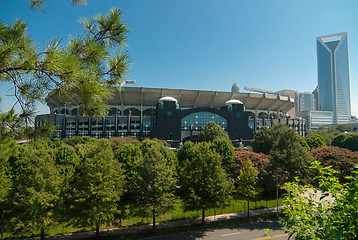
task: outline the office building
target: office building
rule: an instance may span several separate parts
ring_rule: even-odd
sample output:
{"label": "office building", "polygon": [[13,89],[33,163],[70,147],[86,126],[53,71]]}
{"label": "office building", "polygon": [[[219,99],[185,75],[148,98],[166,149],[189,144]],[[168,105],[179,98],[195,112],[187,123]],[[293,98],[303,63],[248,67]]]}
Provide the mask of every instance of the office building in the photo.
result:
{"label": "office building", "polygon": [[333,124],[349,124],[351,115],[350,96],[349,63],[348,60],[348,47],[347,32],[321,36],[317,37],[317,53],[318,75],[319,99],[319,111],[332,111],[333,115]]}

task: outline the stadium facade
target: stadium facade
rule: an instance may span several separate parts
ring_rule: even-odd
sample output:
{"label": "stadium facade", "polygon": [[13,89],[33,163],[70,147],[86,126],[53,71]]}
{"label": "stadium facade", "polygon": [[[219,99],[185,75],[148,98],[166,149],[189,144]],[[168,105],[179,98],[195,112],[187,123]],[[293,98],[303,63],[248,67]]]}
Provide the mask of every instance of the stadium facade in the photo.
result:
{"label": "stadium facade", "polygon": [[306,131],[306,123],[304,119],[290,117],[286,113],[294,107],[294,100],[288,96],[273,94],[267,94],[248,92],[240,92],[239,85],[235,83],[231,92],[219,91],[138,87],[123,87],[121,91],[116,91],[113,96],[108,102],[110,109],[106,117],[93,117],[81,116],[77,114],[78,106],[67,103],[55,90],[47,96],[47,104],[50,109],[50,114],[37,115],[34,126],[38,127],[48,121],[55,125],[57,130],[54,137],[67,138],[74,136],[89,136],[99,138],[124,137],[129,136],[158,138],[169,142],[173,147],[177,147],[187,140],[194,140],[206,124],[211,121],[215,122],[226,131],[235,146],[242,144],[249,145],[254,133],[261,127],[266,126],[270,127],[276,123],[283,123],[296,130],[299,134],[304,136]]}

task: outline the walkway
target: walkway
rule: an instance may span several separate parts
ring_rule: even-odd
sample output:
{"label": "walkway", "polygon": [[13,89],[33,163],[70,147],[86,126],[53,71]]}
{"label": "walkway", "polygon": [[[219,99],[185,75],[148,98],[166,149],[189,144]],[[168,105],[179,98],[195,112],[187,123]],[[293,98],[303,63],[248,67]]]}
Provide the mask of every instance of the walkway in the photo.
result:
{"label": "walkway", "polygon": [[[152,225],[142,225],[144,226],[139,226],[124,228],[120,228],[102,229],[100,232],[100,236],[119,235],[124,234],[141,232],[148,231],[152,230]],[[201,223],[201,218],[197,218],[191,219],[172,221],[163,223],[158,223],[156,226],[157,229],[165,229],[178,227],[185,226],[189,226],[199,224]],[[79,232],[62,235],[51,236],[45,237],[48,239],[54,239],[59,240],[66,239],[73,240],[82,239],[86,239],[92,237],[95,235],[94,231],[90,232]],[[243,212],[233,213],[213,216],[209,216],[205,218],[205,222],[209,222],[218,221],[237,218],[242,218],[247,216],[247,211]],[[276,207],[272,208],[253,210],[250,211],[250,216],[253,216],[276,212]]]}

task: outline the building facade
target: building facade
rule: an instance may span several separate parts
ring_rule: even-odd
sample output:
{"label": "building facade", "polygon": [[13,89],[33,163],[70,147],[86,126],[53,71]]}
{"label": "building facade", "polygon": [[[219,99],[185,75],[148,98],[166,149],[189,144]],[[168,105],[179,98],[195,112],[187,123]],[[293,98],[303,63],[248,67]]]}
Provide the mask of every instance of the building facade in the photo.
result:
{"label": "building facade", "polygon": [[306,131],[306,123],[304,119],[288,117],[287,112],[294,108],[294,100],[287,96],[246,92],[240,92],[236,82],[231,92],[182,89],[148,88],[142,87],[123,87],[123,91],[115,91],[113,96],[108,103],[111,109],[105,117],[95,117],[81,116],[77,114],[78,105],[66,102],[55,90],[47,96],[47,104],[50,109],[50,114],[38,115],[35,120],[35,127],[40,126],[48,121],[55,125],[57,130],[54,137],[61,138],[68,138],[74,136],[89,136],[99,138],[124,137],[129,136],[158,138],[170,142],[173,147],[177,147],[187,140],[195,140],[201,130],[208,122],[213,121],[226,131],[235,146],[239,143],[249,145],[254,133],[262,126],[270,127],[276,123],[286,124],[304,136]]}
{"label": "building facade", "polygon": [[333,111],[333,124],[349,124],[351,115],[350,92],[349,65],[348,58],[348,47],[347,32],[321,36],[317,37],[317,53],[318,75],[319,99],[319,111]]}

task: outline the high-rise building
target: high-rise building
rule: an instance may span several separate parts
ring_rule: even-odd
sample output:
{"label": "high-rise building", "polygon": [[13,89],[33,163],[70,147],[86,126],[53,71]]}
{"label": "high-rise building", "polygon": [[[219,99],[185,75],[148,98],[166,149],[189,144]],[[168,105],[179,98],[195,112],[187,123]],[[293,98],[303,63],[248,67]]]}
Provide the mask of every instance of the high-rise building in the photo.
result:
{"label": "high-rise building", "polygon": [[296,112],[310,111],[314,110],[314,96],[312,93],[308,92],[303,92],[305,93],[300,92],[296,92],[295,95],[295,108]]}
{"label": "high-rise building", "polygon": [[350,102],[350,89],[348,51],[348,47],[347,32],[321,36],[317,37],[318,78],[319,94],[319,110],[324,111],[333,111],[333,124],[346,124],[350,122],[351,111]]}

